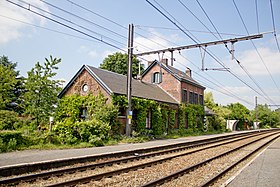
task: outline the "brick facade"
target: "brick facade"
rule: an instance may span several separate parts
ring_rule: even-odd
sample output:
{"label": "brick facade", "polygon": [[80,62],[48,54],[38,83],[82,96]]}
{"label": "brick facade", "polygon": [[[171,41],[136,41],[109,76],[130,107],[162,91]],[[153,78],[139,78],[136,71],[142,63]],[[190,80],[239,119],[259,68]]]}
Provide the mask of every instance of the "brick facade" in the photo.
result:
{"label": "brick facade", "polygon": [[161,68],[159,64],[155,64],[142,78],[142,81],[150,83],[152,82],[152,78],[154,73],[158,72],[162,72],[162,82],[157,85],[159,86],[175,99],[179,102],[182,102],[182,90],[184,89],[188,91],[188,92],[192,92],[202,96],[204,99],[204,89],[198,86],[185,82],[181,82],[163,68]]}
{"label": "brick facade", "polygon": [[176,100],[179,102],[180,101],[181,101],[180,91],[181,89],[180,81],[179,81],[175,78],[169,73],[158,65],[156,65],[152,67],[149,72],[146,73],[145,76],[142,77],[142,81],[145,82],[151,83],[152,81],[152,77],[155,72],[162,72],[162,82],[158,84],[158,85]]}
{"label": "brick facade", "polygon": [[[72,85],[69,87],[65,93],[66,96],[76,94],[84,96],[91,92],[93,95],[97,95],[100,93],[101,93],[107,98],[108,98],[107,102],[111,102],[111,98],[110,96],[100,85],[89,73],[88,71],[84,69],[79,75]],[[84,85],[87,84],[89,89],[87,90],[89,91],[85,92],[82,90],[83,85]]]}

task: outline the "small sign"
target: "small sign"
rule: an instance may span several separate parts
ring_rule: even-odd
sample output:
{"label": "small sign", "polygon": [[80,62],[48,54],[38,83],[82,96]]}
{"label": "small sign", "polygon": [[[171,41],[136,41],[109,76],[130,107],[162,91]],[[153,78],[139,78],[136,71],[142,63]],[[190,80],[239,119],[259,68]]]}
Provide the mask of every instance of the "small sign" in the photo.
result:
{"label": "small sign", "polygon": [[129,111],[128,115],[131,116],[133,115],[133,111]]}
{"label": "small sign", "polygon": [[127,118],[129,119],[132,119],[132,116],[130,115],[129,114]]}

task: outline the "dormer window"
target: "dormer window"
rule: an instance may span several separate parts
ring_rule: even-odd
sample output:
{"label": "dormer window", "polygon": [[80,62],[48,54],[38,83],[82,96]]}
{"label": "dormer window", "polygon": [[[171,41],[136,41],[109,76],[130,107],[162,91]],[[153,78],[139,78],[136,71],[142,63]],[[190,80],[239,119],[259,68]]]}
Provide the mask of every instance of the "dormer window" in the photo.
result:
{"label": "dormer window", "polygon": [[161,83],[162,79],[162,76],[160,72],[156,72],[152,74],[152,83]]}

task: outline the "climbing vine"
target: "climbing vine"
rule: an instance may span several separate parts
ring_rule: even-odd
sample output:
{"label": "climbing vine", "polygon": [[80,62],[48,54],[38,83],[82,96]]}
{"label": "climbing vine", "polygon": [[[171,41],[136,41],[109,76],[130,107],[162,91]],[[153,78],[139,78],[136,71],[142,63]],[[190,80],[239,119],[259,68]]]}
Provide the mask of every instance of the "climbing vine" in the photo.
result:
{"label": "climbing vine", "polygon": [[[177,129],[176,133],[180,132],[183,133],[190,131],[193,132],[197,131],[201,131],[203,127],[202,119],[204,114],[204,110],[203,106],[199,105],[193,105],[189,104],[187,105],[183,104],[178,107],[180,108],[173,107],[173,108],[166,104],[160,103],[153,100],[144,99],[140,98],[134,98],[133,96],[132,101],[133,118],[132,121],[132,129],[138,133],[136,134],[142,135],[151,134],[156,136],[165,134],[166,133],[172,133],[174,129]],[[117,95],[113,95],[113,103],[115,106],[127,108],[127,100],[125,96]],[[146,129],[146,120],[148,111],[152,112],[151,113],[151,129]],[[188,125],[188,129],[186,129],[186,117],[187,115]]]}

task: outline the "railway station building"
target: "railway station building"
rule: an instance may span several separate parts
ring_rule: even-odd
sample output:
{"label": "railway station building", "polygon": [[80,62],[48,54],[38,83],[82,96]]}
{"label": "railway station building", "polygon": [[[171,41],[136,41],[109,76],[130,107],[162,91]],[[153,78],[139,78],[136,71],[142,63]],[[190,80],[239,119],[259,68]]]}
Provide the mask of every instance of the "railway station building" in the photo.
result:
{"label": "railway station building", "polygon": [[[204,106],[204,93],[205,87],[204,87],[192,78],[192,71],[188,68],[183,72],[169,65],[167,59],[163,59],[161,62],[155,61],[149,62],[147,67],[140,77],[136,79],[132,78],[132,97],[156,101],[156,102],[161,103],[173,109],[178,110],[180,105],[184,103]],[[103,69],[97,68],[87,65],[83,65],[80,69],[63,89],[59,95],[59,98],[66,96],[75,94],[83,96],[92,93],[94,96],[100,93],[106,97],[108,103],[112,102],[112,95],[126,95],[127,85],[127,76],[108,71]],[[122,109],[119,113],[118,120],[124,125],[126,120],[125,110]],[[146,128],[150,128],[151,115],[149,110],[147,110],[146,123]],[[137,111],[133,116],[137,115]],[[178,126],[177,121],[175,126]]]}

